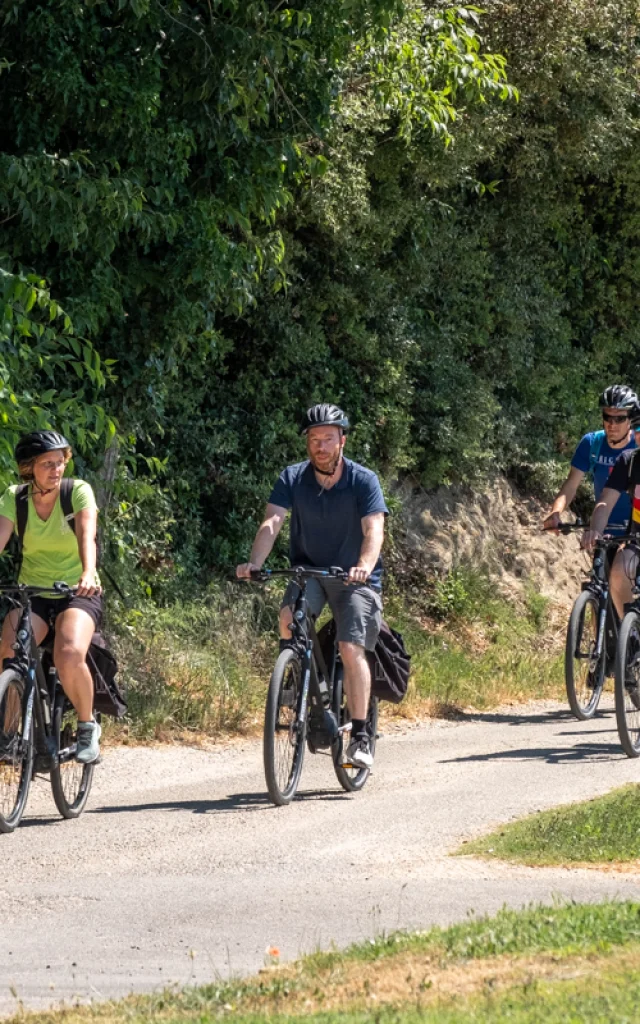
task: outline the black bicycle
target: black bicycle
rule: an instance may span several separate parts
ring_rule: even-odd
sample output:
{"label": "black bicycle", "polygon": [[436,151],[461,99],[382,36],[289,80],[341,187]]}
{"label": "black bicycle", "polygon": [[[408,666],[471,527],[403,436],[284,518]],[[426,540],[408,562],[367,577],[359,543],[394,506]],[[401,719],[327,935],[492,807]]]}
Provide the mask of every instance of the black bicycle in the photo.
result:
{"label": "black bicycle", "polygon": [[[608,577],[612,553],[622,544],[626,543],[626,537],[606,535],[596,543],[589,578],[583,582],[582,591],[573,605],[567,629],[565,653],[565,685],[569,705],[576,718],[583,721],[591,719],[597,710],[606,677],[612,675],[619,630],[619,620],[610,597]],[[575,523],[560,524],[557,529],[564,535],[587,528],[579,521]]]}
{"label": "black bicycle", "polygon": [[86,805],[91,786],[94,764],[80,764],[75,761],[77,745],[77,714],[63,692],[53,661],[51,648],[44,646],[41,650],[36,645],[31,619],[31,598],[36,595],[64,596],[74,592],[67,584],[56,583],[53,588],[30,587],[22,585],[0,586],[0,593],[15,607],[21,609],[14,647],[13,664],[0,673],[0,833],[14,832],[23,816],[32,779],[35,774],[49,774],[56,807],[63,817],[69,819],[78,817]]}
{"label": "black bicycle", "polygon": [[[370,768],[349,764],[346,754],[351,728],[351,719],[343,687],[343,667],[337,643],[332,643],[330,656],[326,659],[308,607],[306,590],[309,579],[336,578],[346,580],[349,574],[338,568],[324,568],[251,571],[251,580],[264,581],[277,577],[293,579],[300,587],[293,609],[292,645],[281,652],[276,662],[269,684],[266,706],[263,746],[265,776],[270,799],[278,806],[289,804],[297,792],[306,748],[312,753],[329,751],[338,781],[346,792],[362,790],[370,774]],[[367,724],[372,754],[377,740],[378,702],[373,695],[369,703]]]}
{"label": "black bicycle", "polygon": [[[640,757],[640,572],[636,572],[633,582],[633,600],[625,606],[625,613],[620,627],[615,668],[615,702],[617,726],[621,744],[626,755],[631,758]],[[628,544],[634,551],[640,557],[640,547],[632,541]]]}

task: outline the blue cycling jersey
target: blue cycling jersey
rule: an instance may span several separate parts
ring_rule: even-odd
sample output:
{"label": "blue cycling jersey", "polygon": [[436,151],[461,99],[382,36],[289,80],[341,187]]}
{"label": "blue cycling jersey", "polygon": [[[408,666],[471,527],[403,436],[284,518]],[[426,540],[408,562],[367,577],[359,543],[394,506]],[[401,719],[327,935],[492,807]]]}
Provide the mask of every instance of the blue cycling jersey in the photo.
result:
{"label": "blue cycling jersey", "polygon": [[[594,490],[597,501],[603,490],[607,485],[610,474],[617,460],[623,452],[636,448],[634,435],[624,448],[612,448],[604,438],[593,469]],[[596,431],[585,434],[577,447],[571,462],[572,467],[586,473],[592,468],[590,454]],[[628,494],[622,494],[615,506],[609,518],[610,523],[626,527],[631,513],[631,503]],[[613,533],[624,533],[625,529],[613,529]]]}

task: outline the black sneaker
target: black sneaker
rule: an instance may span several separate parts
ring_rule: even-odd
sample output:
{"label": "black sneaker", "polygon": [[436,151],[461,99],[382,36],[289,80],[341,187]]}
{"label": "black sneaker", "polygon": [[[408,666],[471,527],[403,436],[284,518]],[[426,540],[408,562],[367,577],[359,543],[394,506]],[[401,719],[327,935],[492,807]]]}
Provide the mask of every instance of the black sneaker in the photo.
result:
{"label": "black sneaker", "polygon": [[371,768],[373,764],[373,755],[371,750],[369,737],[360,736],[353,739],[347,748],[346,757],[346,762],[362,768]]}

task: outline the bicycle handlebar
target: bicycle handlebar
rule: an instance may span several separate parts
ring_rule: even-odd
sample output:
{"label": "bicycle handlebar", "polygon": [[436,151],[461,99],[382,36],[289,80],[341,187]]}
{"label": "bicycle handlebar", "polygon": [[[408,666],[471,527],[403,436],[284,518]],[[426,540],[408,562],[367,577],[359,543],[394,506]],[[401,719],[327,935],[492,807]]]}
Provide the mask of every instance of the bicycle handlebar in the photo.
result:
{"label": "bicycle handlebar", "polygon": [[0,585],[0,594],[23,594],[28,596],[43,595],[69,596],[76,593],[78,587],[72,587],[61,581],[53,583],[53,587],[28,586],[23,584],[16,584]]}
{"label": "bicycle handlebar", "polygon": [[[568,535],[573,532],[582,531],[589,529],[589,525],[579,520],[573,523],[561,523],[556,527],[542,527],[543,532],[559,533],[563,535]],[[627,529],[626,524],[618,524],[612,523],[607,525],[607,529]],[[614,536],[606,532],[603,535],[603,539],[608,539],[619,540],[626,539],[626,534],[624,537],[620,536]]]}
{"label": "bicycle handlebar", "polygon": [[249,579],[256,581],[264,581],[274,577],[305,578],[316,578],[320,579],[324,578],[347,579],[349,574],[340,567],[318,568],[292,567],[287,569],[269,569],[251,570]]}

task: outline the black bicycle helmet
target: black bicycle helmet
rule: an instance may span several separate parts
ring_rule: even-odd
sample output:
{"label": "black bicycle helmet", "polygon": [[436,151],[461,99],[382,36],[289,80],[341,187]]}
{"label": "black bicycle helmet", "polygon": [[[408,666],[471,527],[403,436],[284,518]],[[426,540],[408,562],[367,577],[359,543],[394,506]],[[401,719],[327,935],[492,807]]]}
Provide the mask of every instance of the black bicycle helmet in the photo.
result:
{"label": "black bicycle helmet", "polygon": [[42,430],[23,435],[18,442],[15,449],[15,459],[18,464],[27,462],[47,452],[69,448],[69,443],[64,436],[53,430]]}
{"label": "black bicycle helmet", "polygon": [[599,399],[599,406],[602,408],[613,408],[623,410],[630,410],[638,406],[639,402],[638,395],[627,386],[617,384],[609,387],[604,390]]}
{"label": "black bicycle helmet", "polygon": [[308,409],[304,417],[301,428],[301,433],[306,433],[310,428],[320,426],[336,426],[342,429],[343,433],[347,433],[349,429],[349,421],[347,416],[340,408],[333,404],[327,403],[321,403],[313,406]]}

